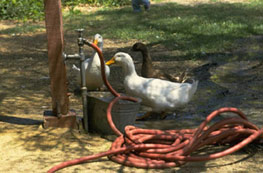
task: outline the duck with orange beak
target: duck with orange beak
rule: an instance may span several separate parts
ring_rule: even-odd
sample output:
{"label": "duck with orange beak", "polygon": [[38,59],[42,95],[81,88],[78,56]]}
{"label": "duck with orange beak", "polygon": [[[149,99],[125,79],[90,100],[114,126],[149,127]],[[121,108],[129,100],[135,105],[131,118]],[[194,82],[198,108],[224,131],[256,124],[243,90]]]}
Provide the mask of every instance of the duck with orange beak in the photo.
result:
{"label": "duck with orange beak", "polygon": [[123,70],[124,76],[124,87],[127,94],[131,96],[141,98],[143,104],[151,108],[153,110],[150,112],[148,112],[143,116],[139,118],[145,118],[153,113],[151,112],[157,113],[161,113],[161,118],[165,118],[166,112],[173,112],[182,107],[186,105],[192,98],[197,89],[198,84],[198,80],[193,80],[192,83],[181,83],[168,81],[155,78],[145,78],[137,75],[134,64],[133,60],[129,54],[121,52],[119,52],[114,55],[114,57],[105,63],[108,65],[115,64],[121,65]]}
{"label": "duck with orange beak", "polygon": [[[89,58],[84,61],[85,65],[86,79],[86,86],[89,91],[96,90],[101,90],[101,89],[103,85],[103,80],[101,74],[101,68],[100,59],[98,54],[95,50],[94,52],[91,57],[92,58]],[[100,49],[102,52],[103,46],[103,38],[100,34],[96,34],[94,37],[93,43],[97,45]],[[109,66],[105,65],[105,69],[106,77],[108,78],[110,74],[110,70]],[[80,84],[80,73],[78,73],[78,80]],[[78,70],[80,70],[76,67],[73,67],[73,69]]]}

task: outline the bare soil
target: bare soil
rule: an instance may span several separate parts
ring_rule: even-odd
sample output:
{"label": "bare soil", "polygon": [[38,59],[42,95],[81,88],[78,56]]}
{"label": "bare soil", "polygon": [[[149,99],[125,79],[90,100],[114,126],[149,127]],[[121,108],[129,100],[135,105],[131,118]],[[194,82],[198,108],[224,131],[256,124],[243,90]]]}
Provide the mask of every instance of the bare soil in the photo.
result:
{"label": "bare soil", "polygon": [[[59,129],[52,128],[44,129],[42,125],[44,110],[51,110],[50,84],[48,71],[47,50],[47,43],[45,31],[18,35],[0,35],[0,130],[0,172],[45,172],[53,166],[64,161],[108,150],[111,145],[111,138],[94,134],[86,134],[83,130]],[[170,120],[144,122],[138,125],[143,127],[164,129],[195,128],[211,111],[224,106],[234,106],[239,108],[247,115],[248,119],[260,127],[263,125],[262,115],[263,109],[262,102],[263,94],[262,83],[262,50],[250,45],[259,45],[262,49],[263,36],[258,36],[239,41],[240,48],[236,49],[225,55],[207,55],[209,60],[199,61],[179,61],[175,60],[167,61],[158,60],[158,55],[172,53],[160,46],[150,48],[154,60],[154,68],[164,69],[175,75],[181,71],[188,69],[192,75],[199,78],[200,84],[195,97],[188,107],[182,110],[181,115],[176,121]],[[126,167],[112,162],[105,158],[61,170],[61,172],[178,172],[262,172],[263,157],[262,146],[258,145],[251,145],[242,150],[219,159],[205,162],[197,162],[189,163],[181,167],[162,170],[148,170]],[[128,51],[133,43],[139,40],[132,40],[128,42],[117,42],[105,39],[105,57],[112,56],[117,50]],[[122,78],[119,74],[120,69],[113,66],[110,80],[116,90],[123,91],[122,84],[118,81]],[[70,98],[70,108],[76,110],[79,116],[82,116],[80,96],[72,94]],[[77,86],[76,80],[71,68],[72,62],[67,63],[69,83],[69,91],[73,93]],[[75,36],[65,35],[68,51],[74,53],[78,50],[75,41]],[[136,69],[140,72],[141,61],[140,54],[132,53],[136,63]],[[12,28],[16,24],[4,21],[0,23],[0,29]],[[191,0],[185,1],[178,0],[174,2],[191,4],[209,2],[202,0]],[[218,65],[208,67],[203,65],[213,61]],[[232,57],[252,56],[251,59],[236,59]],[[232,58],[230,62],[222,61],[222,56]],[[230,1],[224,0],[228,2],[242,2],[242,0],[234,0]],[[217,150],[223,147],[208,149]]]}

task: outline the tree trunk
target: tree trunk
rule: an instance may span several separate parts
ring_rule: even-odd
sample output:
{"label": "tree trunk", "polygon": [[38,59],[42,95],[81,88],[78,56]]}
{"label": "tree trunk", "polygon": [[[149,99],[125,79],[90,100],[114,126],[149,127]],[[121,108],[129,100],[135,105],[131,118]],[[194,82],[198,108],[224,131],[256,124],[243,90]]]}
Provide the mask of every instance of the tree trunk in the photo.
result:
{"label": "tree trunk", "polygon": [[69,99],[67,94],[68,90],[66,72],[66,67],[64,61],[62,57],[62,53],[64,44],[63,27],[62,19],[61,4],[61,0],[44,0],[45,14],[45,19],[46,29],[48,44],[48,51],[49,73],[50,77],[51,85],[52,109],[53,115],[56,116],[64,115],[68,114],[69,108]]}

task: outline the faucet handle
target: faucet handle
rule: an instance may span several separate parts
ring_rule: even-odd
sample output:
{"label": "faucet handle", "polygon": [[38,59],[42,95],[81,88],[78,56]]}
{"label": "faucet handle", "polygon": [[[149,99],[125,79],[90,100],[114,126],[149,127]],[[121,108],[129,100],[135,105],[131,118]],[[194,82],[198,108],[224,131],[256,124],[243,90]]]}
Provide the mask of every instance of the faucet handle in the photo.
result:
{"label": "faucet handle", "polygon": [[77,29],[75,30],[78,34],[79,37],[83,37],[82,36],[84,29],[82,28]]}

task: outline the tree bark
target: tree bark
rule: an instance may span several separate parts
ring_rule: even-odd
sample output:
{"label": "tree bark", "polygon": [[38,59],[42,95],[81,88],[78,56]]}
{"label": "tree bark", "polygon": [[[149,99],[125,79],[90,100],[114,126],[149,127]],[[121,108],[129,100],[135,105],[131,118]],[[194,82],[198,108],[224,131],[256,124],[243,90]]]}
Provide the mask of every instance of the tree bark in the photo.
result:
{"label": "tree bark", "polygon": [[62,54],[64,43],[63,27],[61,7],[61,0],[44,0],[45,16],[46,31],[47,35],[48,47],[48,52],[49,72],[51,84],[50,87],[51,91],[52,103],[52,111],[54,116],[64,115],[68,114],[69,108],[69,99],[67,94],[68,92],[68,85],[66,72],[66,68]]}

